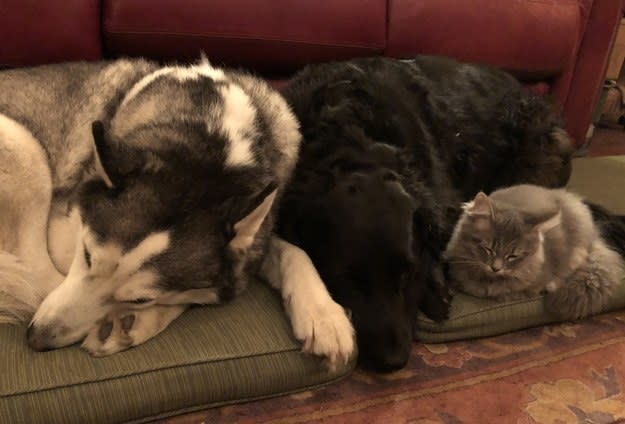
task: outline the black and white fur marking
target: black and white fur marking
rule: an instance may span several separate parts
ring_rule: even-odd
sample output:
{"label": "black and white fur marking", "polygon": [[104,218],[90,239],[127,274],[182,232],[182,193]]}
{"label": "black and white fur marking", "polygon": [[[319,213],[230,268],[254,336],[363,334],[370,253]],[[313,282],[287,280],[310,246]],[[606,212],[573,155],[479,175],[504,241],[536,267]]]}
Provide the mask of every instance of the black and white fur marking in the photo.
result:
{"label": "black and white fur marking", "polygon": [[[265,256],[274,267],[287,269],[286,273],[265,272],[272,285],[282,290],[298,337],[304,341],[306,350],[329,358],[332,364],[346,360],[353,353],[352,328],[342,309],[330,299],[314,268],[300,250],[271,236],[274,206],[296,163],[301,138],[297,122],[284,100],[264,83],[247,74],[212,67],[206,60],[187,66],[161,66],[141,59],[94,63],[69,63],[0,72],[0,320],[24,322],[32,318],[28,331],[28,342],[36,351],[62,347],[85,339],[82,346],[95,355],[107,355],[140,343],[164,330],[189,304],[223,303],[245,289],[249,276],[260,273]],[[292,263],[301,263],[296,274],[312,284],[301,289],[294,281]],[[328,308],[336,312],[338,324],[329,328],[323,315]],[[319,292],[317,304],[307,304],[299,299],[312,293]]]}

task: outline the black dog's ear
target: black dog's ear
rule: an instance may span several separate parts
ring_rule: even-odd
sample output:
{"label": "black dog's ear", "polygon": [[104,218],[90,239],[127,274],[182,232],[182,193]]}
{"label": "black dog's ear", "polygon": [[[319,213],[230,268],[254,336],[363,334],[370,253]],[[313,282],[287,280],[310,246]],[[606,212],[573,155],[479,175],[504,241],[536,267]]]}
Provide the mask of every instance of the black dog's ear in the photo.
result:
{"label": "black dog's ear", "polygon": [[333,83],[326,85],[325,84],[315,88],[312,92],[310,98],[310,102],[312,105],[314,110],[321,112],[322,111],[335,110],[339,103],[343,100],[345,96],[338,93],[343,93],[341,85],[351,83],[347,80],[337,83]]}
{"label": "black dog's ear", "polygon": [[449,317],[450,304],[452,296],[446,281],[443,270],[444,264],[439,261],[431,263],[430,271],[426,278],[424,290],[419,307],[422,312],[429,318],[435,321],[443,321]]}
{"label": "black dog's ear", "polygon": [[96,172],[98,176],[106,185],[110,190],[119,184],[114,171],[115,167],[112,148],[106,137],[106,131],[102,122],[100,120],[92,122],[93,147]]}
{"label": "black dog's ear", "polygon": [[446,215],[444,211],[439,211],[431,206],[427,205],[417,209],[414,215],[413,226],[417,243],[421,247],[420,262],[419,266],[422,271],[422,281],[423,293],[419,308],[425,315],[434,320],[440,321],[448,318],[451,296],[443,270],[443,252],[446,246],[447,239],[446,234]]}
{"label": "black dog's ear", "polygon": [[234,250],[247,250],[253,243],[256,234],[265,220],[271,209],[277,193],[277,186],[273,181],[261,191],[247,198],[232,200],[237,203],[231,210],[228,225],[231,238],[229,242],[229,247]]}
{"label": "black dog's ear", "polygon": [[315,88],[311,94],[310,101],[315,110],[319,110],[334,111],[338,110],[343,106],[351,104],[356,100],[365,100],[370,97],[367,91],[362,88],[359,83],[354,83],[354,79],[347,78],[325,83]]}
{"label": "black dog's ear", "polygon": [[444,248],[443,243],[443,237],[442,233],[444,229],[442,227],[444,223],[443,216],[439,213],[429,204],[424,204],[417,208],[413,215],[413,228],[414,234],[419,246],[423,249],[433,258],[438,260],[441,256]]}

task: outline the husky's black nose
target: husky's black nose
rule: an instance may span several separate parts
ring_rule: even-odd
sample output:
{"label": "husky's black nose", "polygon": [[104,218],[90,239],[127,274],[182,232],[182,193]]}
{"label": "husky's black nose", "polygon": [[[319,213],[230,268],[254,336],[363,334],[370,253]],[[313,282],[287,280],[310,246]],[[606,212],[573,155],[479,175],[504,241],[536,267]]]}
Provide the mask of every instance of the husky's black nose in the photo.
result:
{"label": "husky's black nose", "polygon": [[28,345],[34,350],[40,352],[51,350],[53,348],[51,343],[53,338],[49,329],[45,327],[43,328],[35,328],[31,323],[26,331],[27,341]]}

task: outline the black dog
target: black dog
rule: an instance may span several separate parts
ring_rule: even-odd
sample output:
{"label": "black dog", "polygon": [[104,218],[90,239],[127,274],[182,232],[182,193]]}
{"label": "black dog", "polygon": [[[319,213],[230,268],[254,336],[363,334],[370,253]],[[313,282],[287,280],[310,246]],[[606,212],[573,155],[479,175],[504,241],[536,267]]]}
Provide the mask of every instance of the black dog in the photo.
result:
{"label": "black dog", "polygon": [[419,57],[411,61],[371,58],[312,66],[301,71],[286,87],[284,94],[300,121],[304,140],[295,174],[282,200],[278,228],[280,236],[304,249],[310,256],[334,298],[351,311],[357,337],[361,365],[379,371],[388,371],[404,367],[408,358],[416,315],[419,308],[433,319],[441,320],[447,317],[449,300],[443,279],[441,254],[451,233],[461,202],[468,200],[479,190],[490,191],[496,188],[522,182],[557,187],[566,184],[570,174],[571,143],[548,103],[527,93],[513,77],[496,69],[459,63],[445,58]]}

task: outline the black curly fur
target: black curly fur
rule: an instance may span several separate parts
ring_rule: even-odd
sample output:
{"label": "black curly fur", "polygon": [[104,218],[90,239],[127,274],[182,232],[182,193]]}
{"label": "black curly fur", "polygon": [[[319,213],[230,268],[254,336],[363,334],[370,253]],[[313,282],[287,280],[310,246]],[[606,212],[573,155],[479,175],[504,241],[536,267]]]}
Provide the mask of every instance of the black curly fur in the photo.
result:
{"label": "black curly fur", "polygon": [[585,202],[590,209],[595,223],[599,229],[604,240],[610,248],[619,253],[625,259],[625,215],[618,215],[612,213],[602,206],[589,202]]}
{"label": "black curly fur", "polygon": [[417,308],[438,321],[447,318],[449,297],[443,280],[441,256],[459,213],[459,205],[480,190],[488,192],[500,187],[523,182],[558,187],[566,183],[570,174],[571,144],[549,104],[525,91],[513,77],[492,68],[463,64],[445,58],[419,57],[412,61],[372,58],[311,66],[300,72],[286,87],[284,94],[300,121],[304,140],[296,170],[282,201],[278,225],[278,234],[308,252],[335,299],[351,310],[357,335],[361,365],[385,372],[404,366],[407,361]]}

